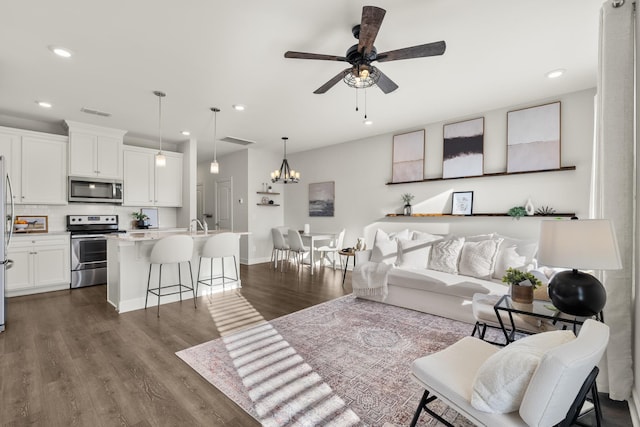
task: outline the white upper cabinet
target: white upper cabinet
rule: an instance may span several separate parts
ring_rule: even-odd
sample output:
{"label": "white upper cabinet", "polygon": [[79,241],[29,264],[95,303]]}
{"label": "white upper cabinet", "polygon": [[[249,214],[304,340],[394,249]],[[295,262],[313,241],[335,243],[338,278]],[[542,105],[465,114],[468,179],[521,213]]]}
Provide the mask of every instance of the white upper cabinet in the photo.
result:
{"label": "white upper cabinet", "polygon": [[124,199],[123,206],[143,206],[176,207],[182,207],[183,154],[163,151],[167,161],[165,167],[155,167],[155,160],[156,150],[134,147],[124,147]]}
{"label": "white upper cabinet", "polygon": [[67,204],[67,162],[68,138],[64,136],[0,127],[0,155],[5,157],[7,171],[12,183],[14,202],[20,204]]}
{"label": "white upper cabinet", "polygon": [[122,155],[123,137],[126,131],[85,124],[71,121],[65,121],[69,131],[69,176],[109,178],[123,180]]}

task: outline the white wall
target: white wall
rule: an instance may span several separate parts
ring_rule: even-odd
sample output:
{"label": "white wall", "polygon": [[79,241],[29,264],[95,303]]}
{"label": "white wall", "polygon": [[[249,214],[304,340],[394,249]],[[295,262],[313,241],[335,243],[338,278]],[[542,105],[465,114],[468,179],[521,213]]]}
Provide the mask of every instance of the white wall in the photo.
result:
{"label": "white wall", "polygon": [[[458,218],[422,219],[384,218],[387,213],[401,213],[403,204],[400,195],[407,192],[414,194],[414,213],[450,213],[452,191],[474,191],[474,212],[505,212],[513,206],[523,205],[530,196],[535,206],[551,206],[558,212],[574,212],[579,216],[587,217],[588,207],[593,135],[593,100],[595,88],[550,99],[539,100],[464,117],[454,117],[447,121],[408,129],[400,129],[396,132],[295,154],[288,156],[291,166],[302,173],[302,183],[288,187],[284,199],[285,203],[284,224],[298,228],[309,222],[312,231],[337,231],[343,227],[347,229],[344,246],[352,246],[358,236],[370,237],[378,226],[389,229],[406,228],[409,222],[410,228],[435,229],[439,232],[455,232],[460,228],[462,233],[497,231],[502,228],[513,235],[524,237],[536,237],[538,232],[538,221],[527,219],[516,221],[509,218]],[[506,113],[511,110],[561,100],[561,166],[575,166],[577,170],[505,176],[470,178],[385,186],[391,179],[392,135],[426,128],[425,178],[441,177],[442,170],[443,124],[485,116],[484,154],[484,173],[504,172],[506,168]],[[335,216],[330,218],[308,217],[308,183],[335,181]]]}
{"label": "white wall", "polygon": [[182,227],[188,227],[191,219],[196,218],[196,193],[197,171],[197,140],[193,138],[180,144],[179,150],[183,155],[183,177],[182,194],[183,206],[177,209],[177,226]]}

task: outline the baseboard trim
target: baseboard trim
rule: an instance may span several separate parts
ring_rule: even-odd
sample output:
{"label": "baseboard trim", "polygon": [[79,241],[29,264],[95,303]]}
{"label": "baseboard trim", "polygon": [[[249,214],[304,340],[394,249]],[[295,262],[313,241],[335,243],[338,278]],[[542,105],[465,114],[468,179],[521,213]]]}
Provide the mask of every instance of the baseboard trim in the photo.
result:
{"label": "baseboard trim", "polygon": [[628,400],[628,404],[631,418],[633,427],[640,427],[640,418],[638,414],[638,408],[640,408],[640,398],[634,386],[632,390],[632,394],[631,399]]}

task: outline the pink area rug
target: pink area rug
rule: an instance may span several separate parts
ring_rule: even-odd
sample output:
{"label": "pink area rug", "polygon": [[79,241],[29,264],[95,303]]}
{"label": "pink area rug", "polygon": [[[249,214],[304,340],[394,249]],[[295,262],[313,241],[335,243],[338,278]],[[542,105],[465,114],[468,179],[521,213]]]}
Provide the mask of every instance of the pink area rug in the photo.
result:
{"label": "pink area rug", "polygon": [[[265,426],[307,426],[316,425],[357,426],[408,426],[424,391],[411,378],[411,362],[415,359],[442,349],[471,333],[472,325],[405,309],[346,296],[274,320],[237,333],[180,351],[176,354],[201,375]],[[459,426],[472,426],[467,420],[440,402],[435,406],[446,419]],[[419,426],[435,426],[437,422],[423,412]]]}

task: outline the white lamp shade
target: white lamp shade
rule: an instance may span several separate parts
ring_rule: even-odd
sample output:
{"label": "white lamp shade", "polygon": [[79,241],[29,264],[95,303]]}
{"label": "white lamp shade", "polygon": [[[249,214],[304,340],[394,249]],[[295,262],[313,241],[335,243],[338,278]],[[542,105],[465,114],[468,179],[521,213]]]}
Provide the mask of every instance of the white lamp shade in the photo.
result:
{"label": "white lamp shade", "polygon": [[219,165],[217,161],[215,161],[210,163],[210,173],[213,174],[218,174],[219,172]]}
{"label": "white lamp shade", "polygon": [[155,162],[156,166],[161,167],[165,167],[166,165],[166,156],[159,152],[155,157]]}
{"label": "white lamp shade", "polygon": [[538,255],[539,264],[552,267],[558,267],[587,270],[613,270],[622,268],[615,232],[611,221],[604,219],[589,219],[587,220],[546,220],[541,222]]}

